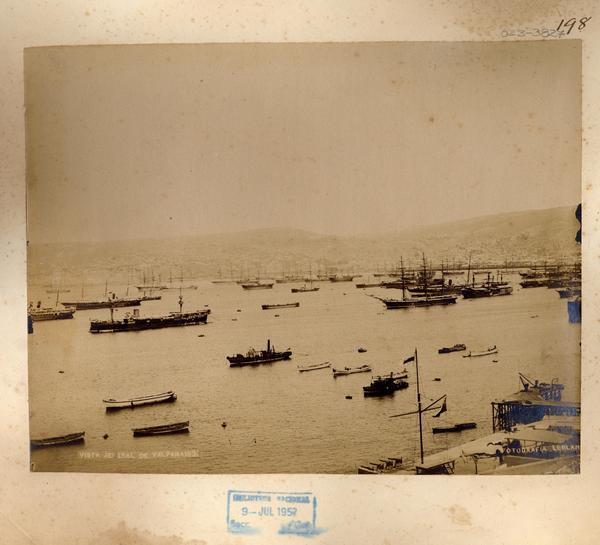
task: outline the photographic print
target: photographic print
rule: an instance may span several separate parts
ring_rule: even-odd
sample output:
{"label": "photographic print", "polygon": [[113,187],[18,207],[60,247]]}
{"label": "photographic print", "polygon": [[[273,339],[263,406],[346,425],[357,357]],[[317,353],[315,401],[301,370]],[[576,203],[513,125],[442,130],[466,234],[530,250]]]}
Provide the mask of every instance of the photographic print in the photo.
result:
{"label": "photographic print", "polygon": [[31,471],[231,474],[248,473],[421,474],[498,475],[579,473],[580,433],[581,309],[581,43],[567,39],[559,41],[473,42],[274,43],[42,47],[25,50],[28,277],[28,352]]}

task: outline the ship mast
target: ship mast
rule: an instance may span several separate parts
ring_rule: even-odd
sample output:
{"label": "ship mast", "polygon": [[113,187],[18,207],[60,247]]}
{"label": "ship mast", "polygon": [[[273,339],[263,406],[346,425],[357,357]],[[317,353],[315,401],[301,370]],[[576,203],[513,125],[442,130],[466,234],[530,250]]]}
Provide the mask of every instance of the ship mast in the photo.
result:
{"label": "ship mast", "polygon": [[416,371],[417,393],[418,416],[419,422],[419,428],[420,450],[420,456],[421,464],[423,464],[424,460],[423,438],[422,423],[422,410],[420,389],[419,382],[419,378],[418,355],[416,347],[415,349],[415,361]]}

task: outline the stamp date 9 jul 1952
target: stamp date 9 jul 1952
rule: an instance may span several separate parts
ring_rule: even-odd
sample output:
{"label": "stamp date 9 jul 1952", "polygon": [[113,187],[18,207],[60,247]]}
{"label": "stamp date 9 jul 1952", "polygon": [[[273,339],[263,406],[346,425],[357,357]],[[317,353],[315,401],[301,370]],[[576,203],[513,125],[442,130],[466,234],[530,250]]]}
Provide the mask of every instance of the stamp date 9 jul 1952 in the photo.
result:
{"label": "stamp date 9 jul 1952", "polygon": [[317,498],[311,492],[274,492],[229,490],[227,498],[227,530],[232,533],[239,534],[257,534],[266,531],[279,534],[291,534],[309,536],[324,532],[316,526],[317,508]]}

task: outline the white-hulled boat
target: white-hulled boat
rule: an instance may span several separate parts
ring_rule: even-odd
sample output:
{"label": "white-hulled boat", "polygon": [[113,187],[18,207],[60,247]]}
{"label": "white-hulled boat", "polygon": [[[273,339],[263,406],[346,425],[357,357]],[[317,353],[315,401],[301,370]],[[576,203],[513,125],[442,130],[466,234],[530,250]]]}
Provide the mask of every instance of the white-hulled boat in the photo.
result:
{"label": "white-hulled boat", "polygon": [[333,368],[333,375],[334,377],[353,374],[358,373],[369,372],[372,370],[370,366],[366,364],[354,368],[346,367],[342,369],[337,369]]}
{"label": "white-hulled boat", "polygon": [[301,372],[311,371],[321,369],[328,368],[332,365],[328,362],[322,362],[324,363],[315,364],[304,366],[298,366],[298,371]]}
{"label": "white-hulled boat", "polygon": [[477,351],[471,351],[467,354],[462,356],[464,357],[462,358],[473,357],[477,357],[490,355],[499,353],[498,352],[498,350],[496,346],[492,346],[494,347],[488,347],[488,349],[487,350]]}

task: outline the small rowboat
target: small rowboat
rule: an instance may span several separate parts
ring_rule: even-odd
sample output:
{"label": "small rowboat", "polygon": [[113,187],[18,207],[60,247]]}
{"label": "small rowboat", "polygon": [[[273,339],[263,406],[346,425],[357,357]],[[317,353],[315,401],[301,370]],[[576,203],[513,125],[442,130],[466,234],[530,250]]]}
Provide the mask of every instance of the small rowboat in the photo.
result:
{"label": "small rowboat", "polygon": [[322,363],[304,366],[298,366],[298,371],[301,372],[311,371],[321,369],[328,368],[332,365],[328,362],[324,362]]}
{"label": "small rowboat", "polygon": [[111,411],[142,406],[168,402],[173,402],[177,399],[177,395],[172,391],[162,393],[138,397],[122,400],[116,400],[111,398],[102,400],[106,405],[106,410]]}
{"label": "small rowboat", "polygon": [[79,443],[83,442],[84,438],[85,432],[77,432],[79,433],[68,434],[68,435],[39,439],[30,439],[30,445],[32,449],[38,448],[42,448],[46,447],[67,445]]}
{"label": "small rowboat", "polygon": [[189,433],[189,421],[175,423],[132,429],[133,436],[148,436],[181,433]]}
{"label": "small rowboat", "polygon": [[478,425],[474,422],[466,422],[464,423],[458,423],[453,425],[437,427],[432,427],[432,433],[436,434],[437,433],[445,433],[458,432],[462,431],[466,429],[474,429]]}
{"label": "small rowboat", "polygon": [[333,377],[348,375],[358,373],[369,372],[372,370],[370,366],[365,364],[359,367],[354,368],[346,367],[343,369],[337,369],[333,368]]}
{"label": "small rowboat", "polygon": [[464,357],[462,358],[473,357],[477,357],[490,355],[498,353],[498,350],[496,346],[492,346],[494,347],[490,347],[486,350],[473,352],[471,351],[467,354],[462,356]]}

